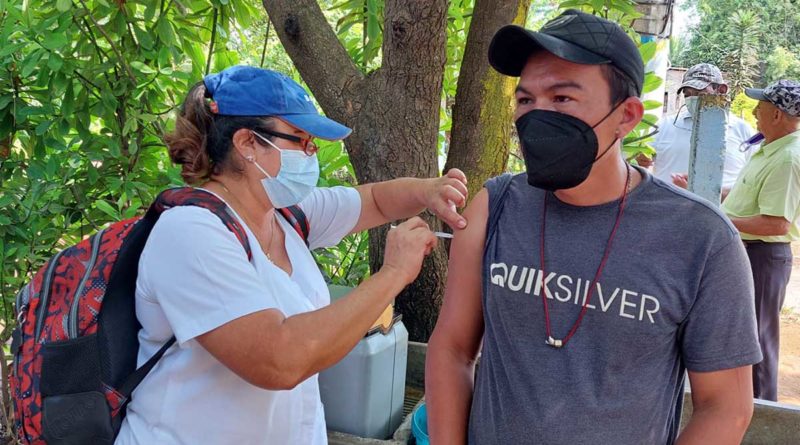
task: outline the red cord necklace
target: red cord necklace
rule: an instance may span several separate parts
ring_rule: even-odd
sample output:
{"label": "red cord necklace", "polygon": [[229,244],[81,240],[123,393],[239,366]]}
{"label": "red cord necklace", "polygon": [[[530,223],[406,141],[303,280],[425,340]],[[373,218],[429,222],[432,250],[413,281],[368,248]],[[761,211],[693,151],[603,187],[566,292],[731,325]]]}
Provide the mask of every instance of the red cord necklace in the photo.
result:
{"label": "red cord necklace", "polygon": [[547,203],[547,193],[545,194],[542,218],[541,240],[540,247],[540,260],[542,276],[541,284],[542,300],[544,309],[546,332],[547,337],[546,344],[555,348],[560,348],[566,345],[578,329],[582,320],[586,313],[595,289],[609,256],[614,238],[621,222],[624,211],[627,198],[630,192],[631,178],[631,167],[626,164],[627,170],[627,176],[624,190],[620,202],[617,217],[607,242],[604,253],[588,292],[580,313],[577,319],[564,339],[555,339],[552,335],[552,330],[546,293],[544,285],[546,276],[545,267],[545,238]]}

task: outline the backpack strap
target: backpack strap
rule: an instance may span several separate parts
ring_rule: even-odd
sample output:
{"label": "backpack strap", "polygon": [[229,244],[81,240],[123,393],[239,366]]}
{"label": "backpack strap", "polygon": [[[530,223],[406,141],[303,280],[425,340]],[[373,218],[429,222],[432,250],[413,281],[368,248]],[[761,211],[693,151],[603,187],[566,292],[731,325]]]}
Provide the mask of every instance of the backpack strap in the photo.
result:
{"label": "backpack strap", "polygon": [[172,336],[147,362],[137,369],[131,374],[117,391],[124,397],[124,400],[129,401],[132,393],[141,382],[148,374],[165,353],[176,341],[176,337]]}
{"label": "backpack strap", "polygon": [[277,209],[280,214],[291,224],[294,229],[300,236],[308,248],[309,244],[308,238],[310,231],[310,225],[305,214],[296,204],[295,206]]}
{"label": "backpack strap", "polygon": [[159,195],[148,211],[146,217],[150,216],[157,219],[163,211],[180,206],[194,206],[204,208],[210,211],[218,217],[223,223],[236,237],[244,249],[247,255],[248,261],[252,260],[252,253],[245,229],[231,212],[227,204],[212,193],[199,188],[187,187],[167,189]]}
{"label": "backpack strap", "polygon": [[[168,209],[179,206],[195,206],[207,209],[216,215],[237,238],[245,250],[249,261],[253,258],[245,229],[231,212],[227,204],[212,193],[201,189],[189,187],[181,187],[166,190],[159,195],[147,211],[145,217],[151,228],[163,212]],[[174,335],[145,363],[130,375],[117,391],[125,398],[127,404],[133,392],[172,345],[177,341]],[[297,205],[277,210],[290,223],[308,246],[308,236],[310,228],[306,215]]]}

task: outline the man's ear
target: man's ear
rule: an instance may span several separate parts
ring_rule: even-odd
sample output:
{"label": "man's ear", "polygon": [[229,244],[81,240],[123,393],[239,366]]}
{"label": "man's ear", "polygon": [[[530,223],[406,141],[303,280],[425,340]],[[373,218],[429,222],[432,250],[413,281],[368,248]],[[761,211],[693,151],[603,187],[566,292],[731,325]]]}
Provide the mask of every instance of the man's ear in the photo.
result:
{"label": "man's ear", "polygon": [[621,137],[623,137],[632,131],[639,123],[642,119],[644,114],[644,108],[641,100],[637,97],[629,97],[620,105],[623,111],[622,115],[622,119],[619,123],[619,130]]}

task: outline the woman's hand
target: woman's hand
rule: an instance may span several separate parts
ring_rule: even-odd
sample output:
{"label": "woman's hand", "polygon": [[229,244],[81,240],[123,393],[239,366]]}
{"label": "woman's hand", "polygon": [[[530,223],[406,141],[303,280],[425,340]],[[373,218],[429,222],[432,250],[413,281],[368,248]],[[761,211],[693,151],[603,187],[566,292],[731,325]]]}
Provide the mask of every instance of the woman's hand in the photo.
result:
{"label": "woman's hand", "polygon": [[387,236],[382,270],[391,270],[403,278],[405,283],[409,284],[415,280],[420,271],[424,257],[430,253],[437,243],[437,239],[430,230],[426,222],[418,217],[414,217],[390,230]]}
{"label": "woman's hand", "polygon": [[445,175],[439,178],[430,179],[429,182],[425,188],[423,198],[425,206],[434,214],[455,230],[465,229],[467,222],[456,210],[456,207],[463,207],[466,205],[468,196],[467,179],[464,173],[458,169],[454,169],[449,170]]}

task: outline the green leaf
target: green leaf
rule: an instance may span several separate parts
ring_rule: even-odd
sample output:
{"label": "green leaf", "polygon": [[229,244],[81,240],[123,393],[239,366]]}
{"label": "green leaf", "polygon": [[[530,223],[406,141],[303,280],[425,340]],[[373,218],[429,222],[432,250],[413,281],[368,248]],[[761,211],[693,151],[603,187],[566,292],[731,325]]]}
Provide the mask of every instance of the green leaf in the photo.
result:
{"label": "green leaf", "polygon": [[644,108],[646,110],[651,110],[658,109],[663,107],[663,103],[659,101],[653,100],[647,100],[643,102]]}
{"label": "green leaf", "polygon": [[652,73],[647,73],[643,87],[643,93],[648,93],[656,90],[663,84],[663,80],[657,76]]}
{"label": "green leaf", "polygon": [[115,220],[121,219],[120,216],[119,211],[112,206],[112,205],[105,201],[100,200],[95,202],[95,208],[96,208],[109,216]]}
{"label": "green leaf", "polygon": [[35,132],[36,135],[40,136],[47,132],[47,131],[52,123],[52,121],[48,120],[42,122],[36,127]]}
{"label": "green leaf", "polygon": [[646,64],[653,59],[657,51],[657,41],[653,41],[644,44],[640,46],[639,50],[642,58],[645,64]]}
{"label": "green leaf", "polygon": [[59,71],[63,65],[63,59],[59,55],[55,53],[51,53],[48,59],[48,67],[53,71]]}
{"label": "green leaf", "polygon": [[157,73],[157,70],[154,69],[150,67],[139,61],[134,61],[130,63],[131,67],[145,74],[150,74]]}
{"label": "green leaf", "polygon": [[4,57],[16,52],[25,47],[28,43],[23,42],[14,44],[4,45],[0,50],[0,57]]}
{"label": "green leaf", "polygon": [[48,33],[45,37],[42,43],[42,46],[50,50],[56,50],[66,46],[69,41],[67,37],[64,33]]}
{"label": "green leaf", "polygon": [[21,73],[20,73],[23,78],[29,77],[37,67],[43,53],[39,51],[35,51],[29,55],[23,66]]}
{"label": "green leaf", "polygon": [[175,35],[173,31],[172,27],[168,20],[160,18],[157,24],[156,29],[156,33],[163,43],[170,46],[174,46],[176,43]]}
{"label": "green leaf", "polygon": [[69,10],[72,6],[72,1],[70,0],[57,0],[56,5],[57,10],[61,12],[65,12]]}

